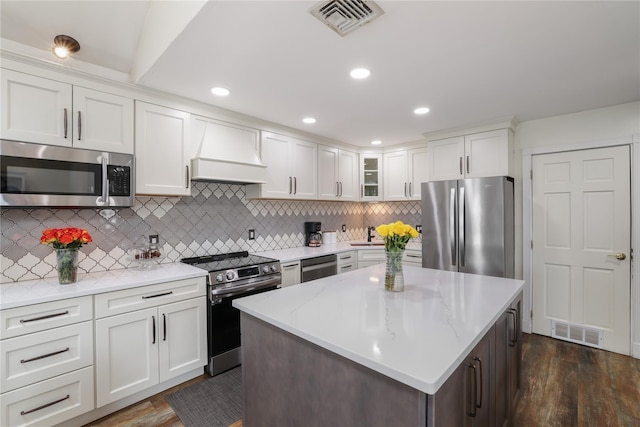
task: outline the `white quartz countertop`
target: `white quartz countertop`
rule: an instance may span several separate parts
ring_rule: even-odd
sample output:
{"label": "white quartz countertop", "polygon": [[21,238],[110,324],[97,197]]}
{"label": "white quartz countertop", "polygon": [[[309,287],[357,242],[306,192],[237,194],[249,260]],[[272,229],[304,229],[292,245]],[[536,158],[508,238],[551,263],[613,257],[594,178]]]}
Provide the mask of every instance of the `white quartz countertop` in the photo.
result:
{"label": "white quartz countertop", "polygon": [[490,328],[523,288],[524,281],[404,266],[405,290],[399,293],[384,291],[384,263],[369,267],[269,292],[234,300],[233,305],[248,314],[376,371],[428,394],[434,394]]}
{"label": "white quartz countertop", "polygon": [[[307,247],[307,246],[274,250],[268,251],[254,252],[258,255],[277,259],[281,262],[290,262],[319,256],[356,250],[384,250],[384,246],[352,246],[351,243],[359,243],[366,242],[366,240],[361,241],[341,242],[333,244],[324,244],[319,247]],[[406,249],[412,249],[421,250],[421,243],[409,242]],[[374,242],[382,244],[383,240],[375,239]]]}
{"label": "white quartz countertop", "polygon": [[206,276],[207,271],[182,263],[169,263],[167,264],[160,264],[149,270],[124,269],[93,273],[78,274],[78,280],[75,284],[59,285],[56,277],[26,281],[0,284],[0,310],[81,296],[90,295],[165,282]]}

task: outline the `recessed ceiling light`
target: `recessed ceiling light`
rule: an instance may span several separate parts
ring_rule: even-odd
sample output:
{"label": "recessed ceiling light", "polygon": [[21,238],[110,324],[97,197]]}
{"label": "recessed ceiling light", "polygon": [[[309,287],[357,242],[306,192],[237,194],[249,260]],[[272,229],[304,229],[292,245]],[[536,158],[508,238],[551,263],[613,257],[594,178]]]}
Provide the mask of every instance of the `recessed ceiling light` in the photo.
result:
{"label": "recessed ceiling light", "polygon": [[304,117],[302,121],[307,124],[311,124],[316,123],[316,119],[312,117]]}
{"label": "recessed ceiling light", "polygon": [[227,96],[230,94],[230,90],[223,87],[215,87],[211,88],[211,93],[218,96]]}
{"label": "recessed ceiling light", "polygon": [[419,115],[425,114],[429,112],[431,110],[427,107],[421,107],[414,109],[414,114]]}
{"label": "recessed ceiling light", "polygon": [[370,76],[370,70],[369,70],[365,68],[355,68],[357,69],[353,69],[350,73],[351,77],[355,79],[364,79]]}
{"label": "recessed ceiling light", "polygon": [[378,145],[382,144],[382,141],[380,140],[375,140],[371,141],[371,144],[374,145]]}
{"label": "recessed ceiling light", "polygon": [[80,46],[78,42],[73,38],[69,36],[65,35],[57,35],[54,39],[54,45],[52,49],[55,56],[61,59],[67,58],[70,54],[78,52],[80,50]]}

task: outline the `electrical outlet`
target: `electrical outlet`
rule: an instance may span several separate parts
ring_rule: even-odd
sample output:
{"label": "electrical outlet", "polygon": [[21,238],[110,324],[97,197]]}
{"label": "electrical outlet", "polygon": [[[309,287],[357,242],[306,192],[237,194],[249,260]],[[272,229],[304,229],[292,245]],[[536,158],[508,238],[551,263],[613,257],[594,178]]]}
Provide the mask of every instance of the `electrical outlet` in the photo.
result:
{"label": "electrical outlet", "polygon": [[249,240],[254,240],[255,238],[255,230],[253,229],[249,229]]}
{"label": "electrical outlet", "polygon": [[341,228],[342,232],[346,232],[346,224],[343,224]]}
{"label": "electrical outlet", "polygon": [[418,233],[422,233],[422,226],[420,225],[416,225],[416,227],[415,228]]}
{"label": "electrical outlet", "polygon": [[157,245],[159,241],[159,235],[157,234],[153,234],[155,235],[150,235],[148,236],[149,240],[149,243],[152,245]]}

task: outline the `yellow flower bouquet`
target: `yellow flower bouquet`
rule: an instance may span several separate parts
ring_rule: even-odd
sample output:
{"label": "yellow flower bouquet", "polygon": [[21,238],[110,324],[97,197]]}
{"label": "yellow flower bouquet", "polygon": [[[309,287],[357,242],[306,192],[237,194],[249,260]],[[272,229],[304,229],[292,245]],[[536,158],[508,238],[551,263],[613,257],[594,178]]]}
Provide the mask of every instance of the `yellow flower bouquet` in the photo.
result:
{"label": "yellow flower bouquet", "polygon": [[396,221],[395,223],[385,224],[380,225],[374,230],[383,238],[385,245],[385,251],[400,251],[405,250],[407,244],[411,238],[418,237],[419,234],[416,229],[411,226],[400,221]]}
{"label": "yellow flower bouquet", "polygon": [[411,238],[416,238],[419,234],[415,228],[400,221],[388,224],[383,224],[376,227],[376,232],[383,238],[385,245],[386,260],[385,281],[385,289],[394,292],[402,292],[404,289],[404,280],[402,264],[402,257],[407,244]]}

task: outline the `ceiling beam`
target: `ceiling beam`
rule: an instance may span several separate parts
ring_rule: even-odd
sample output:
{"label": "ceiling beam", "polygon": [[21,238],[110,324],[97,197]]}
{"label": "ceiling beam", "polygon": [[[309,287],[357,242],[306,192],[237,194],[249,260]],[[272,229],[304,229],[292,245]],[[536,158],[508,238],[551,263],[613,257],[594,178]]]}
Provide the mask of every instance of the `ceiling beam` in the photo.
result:
{"label": "ceiling beam", "polygon": [[206,0],[192,1],[152,1],[148,2],[148,9],[138,44],[137,51],[131,69],[130,77],[132,83],[137,84],[154,65],[175,40],[198,14],[207,2]]}

